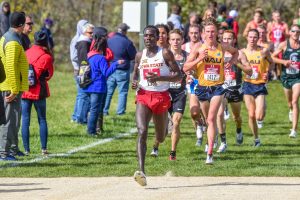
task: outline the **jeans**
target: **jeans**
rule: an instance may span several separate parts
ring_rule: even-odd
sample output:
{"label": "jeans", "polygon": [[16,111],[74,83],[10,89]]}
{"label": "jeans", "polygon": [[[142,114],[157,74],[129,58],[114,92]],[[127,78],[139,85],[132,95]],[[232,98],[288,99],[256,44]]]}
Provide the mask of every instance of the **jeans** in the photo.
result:
{"label": "jeans", "polygon": [[118,90],[119,94],[117,112],[118,115],[125,114],[126,108],[128,91],[129,87],[130,74],[129,70],[120,70],[118,69],[108,78],[107,83],[107,94],[104,108],[103,112],[104,114],[108,114],[109,109],[112,97],[114,93],[116,86],[118,86]]}
{"label": "jeans", "polygon": [[87,118],[88,112],[90,108],[90,104],[88,95],[80,88],[78,82],[77,77],[75,77],[76,84],[77,88],[77,94],[75,103],[74,108],[74,112],[72,116],[72,120],[78,122],[76,123],[86,124],[87,122]]}
{"label": "jeans", "polygon": [[105,93],[85,93],[89,96],[90,102],[90,112],[87,125],[87,130],[88,134],[96,135],[96,128],[97,122],[101,108],[101,104],[104,100]]}
{"label": "jeans", "polygon": [[30,148],[29,141],[30,134],[29,130],[30,124],[31,112],[32,104],[33,104],[37,113],[38,121],[39,125],[40,135],[41,146],[42,150],[46,150],[47,148],[48,130],[46,118],[46,99],[36,100],[34,100],[22,99],[22,130],[21,128],[22,134],[23,144],[25,151],[26,151],[30,152]]}

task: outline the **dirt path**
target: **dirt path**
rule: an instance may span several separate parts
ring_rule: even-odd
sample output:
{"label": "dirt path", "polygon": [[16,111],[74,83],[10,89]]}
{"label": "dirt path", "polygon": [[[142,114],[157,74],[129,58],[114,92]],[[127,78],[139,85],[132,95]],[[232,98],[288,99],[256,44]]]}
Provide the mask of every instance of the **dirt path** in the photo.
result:
{"label": "dirt path", "polygon": [[112,177],[90,178],[10,178],[0,178],[0,199],[6,200],[13,199],[48,200],[63,200],[76,199],[88,200],[99,199],[104,200],[108,199],[123,200],[131,200],[135,199],[140,200],[152,199],[156,200],[175,199],[181,200],[192,199],[194,200],[199,199],[237,199],[241,200],[246,199],[270,199],[274,200],[300,199],[300,178],[268,177],[169,177],[166,176],[162,177],[148,177],[148,186],[144,187],[139,186],[136,182],[134,182],[132,177]]}

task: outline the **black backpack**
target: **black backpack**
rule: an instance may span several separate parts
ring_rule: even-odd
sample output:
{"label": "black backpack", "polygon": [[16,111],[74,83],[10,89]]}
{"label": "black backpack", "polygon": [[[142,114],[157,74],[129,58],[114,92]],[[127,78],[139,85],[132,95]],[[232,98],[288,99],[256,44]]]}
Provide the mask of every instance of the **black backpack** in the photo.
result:
{"label": "black backpack", "polygon": [[89,64],[88,61],[82,61],[81,65],[80,66],[78,78],[79,85],[81,88],[85,88],[86,87],[92,83],[91,74],[91,69]]}

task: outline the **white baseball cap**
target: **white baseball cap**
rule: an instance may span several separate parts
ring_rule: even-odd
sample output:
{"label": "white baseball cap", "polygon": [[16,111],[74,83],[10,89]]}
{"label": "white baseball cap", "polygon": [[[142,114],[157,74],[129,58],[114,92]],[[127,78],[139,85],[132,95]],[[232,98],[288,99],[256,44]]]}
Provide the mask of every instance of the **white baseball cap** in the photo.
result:
{"label": "white baseball cap", "polygon": [[237,17],[238,16],[238,12],[236,10],[232,10],[229,12],[229,16],[233,18]]}

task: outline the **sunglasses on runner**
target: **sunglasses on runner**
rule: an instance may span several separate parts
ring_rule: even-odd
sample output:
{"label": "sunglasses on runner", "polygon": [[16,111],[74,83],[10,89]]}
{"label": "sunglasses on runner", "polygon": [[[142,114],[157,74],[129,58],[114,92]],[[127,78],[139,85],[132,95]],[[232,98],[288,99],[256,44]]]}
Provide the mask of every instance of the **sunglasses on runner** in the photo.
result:
{"label": "sunglasses on runner", "polygon": [[300,33],[300,30],[291,30],[291,32],[292,32],[295,33],[293,32]]}

